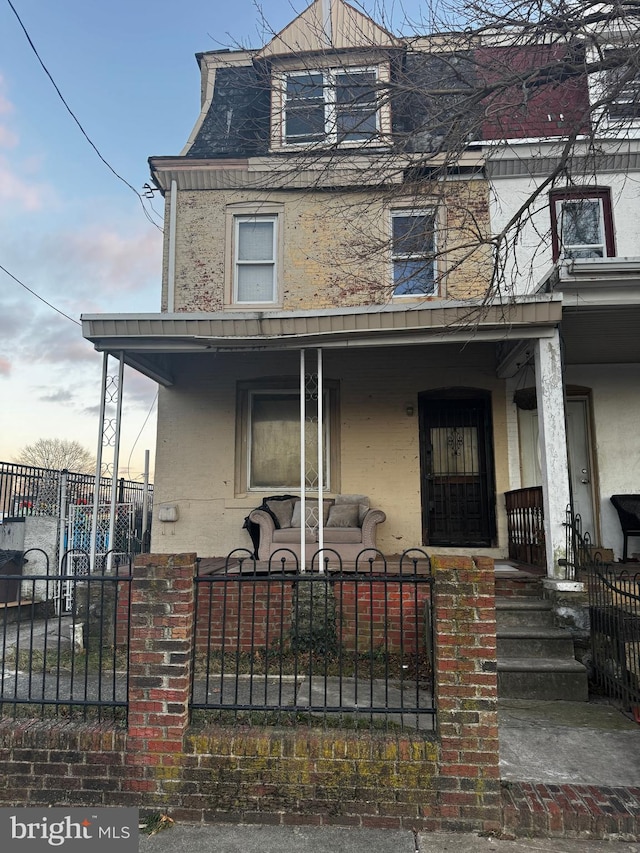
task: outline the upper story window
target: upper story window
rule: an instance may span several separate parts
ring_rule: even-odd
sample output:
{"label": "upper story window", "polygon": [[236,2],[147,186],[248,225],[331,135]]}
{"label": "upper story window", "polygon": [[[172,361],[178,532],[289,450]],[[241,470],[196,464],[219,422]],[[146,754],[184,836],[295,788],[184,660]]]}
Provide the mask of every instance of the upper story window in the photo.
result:
{"label": "upper story window", "polygon": [[616,63],[615,67],[604,72],[604,85],[607,98],[607,113],[609,121],[627,121],[640,119],[640,74],[637,67],[637,59],[638,48],[628,48],[605,51],[604,57],[605,61],[610,57]]}
{"label": "upper story window", "polygon": [[392,263],[393,268],[394,296],[428,296],[437,295],[438,290],[436,276],[436,212],[435,208],[416,210],[397,210],[391,212]]}
{"label": "upper story window", "polygon": [[365,142],[379,138],[381,130],[380,123],[380,107],[378,93],[378,72],[376,68],[343,68],[339,69],[297,71],[283,74],[283,91],[282,142],[287,145],[306,145],[318,143],[353,144]]}
{"label": "upper story window", "polygon": [[601,258],[615,256],[615,251],[611,203],[609,190],[594,190],[586,188],[582,190],[558,191],[550,194],[553,260],[568,259]]}
{"label": "upper story window", "polygon": [[250,216],[237,214],[234,218],[234,265],[233,302],[237,304],[258,304],[273,303],[277,301],[277,215]]}

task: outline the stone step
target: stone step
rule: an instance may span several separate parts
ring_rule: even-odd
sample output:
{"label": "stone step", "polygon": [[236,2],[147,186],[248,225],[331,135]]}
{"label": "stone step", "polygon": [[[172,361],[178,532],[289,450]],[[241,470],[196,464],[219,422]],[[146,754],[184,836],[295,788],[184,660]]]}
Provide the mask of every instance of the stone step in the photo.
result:
{"label": "stone step", "polygon": [[544,626],[519,626],[500,628],[497,632],[497,650],[498,658],[532,658],[536,657],[545,658],[563,658],[572,659],[574,655],[574,645],[572,635],[563,629]]}
{"label": "stone step", "polygon": [[575,659],[514,657],[498,659],[498,693],[501,698],[508,698],[577,701],[586,701],[588,697],[587,669]]}
{"label": "stone step", "polygon": [[496,615],[498,632],[507,627],[528,626],[542,626],[553,627],[553,615],[551,603],[543,599],[528,597],[518,598],[496,597]]}

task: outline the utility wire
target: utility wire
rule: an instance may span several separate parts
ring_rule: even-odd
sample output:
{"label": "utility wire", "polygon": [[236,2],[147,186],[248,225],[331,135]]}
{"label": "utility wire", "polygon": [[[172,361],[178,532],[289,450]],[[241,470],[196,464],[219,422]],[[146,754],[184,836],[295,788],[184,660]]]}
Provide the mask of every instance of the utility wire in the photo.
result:
{"label": "utility wire", "polygon": [[0,264],[0,269],[13,280],[46,305],[51,308],[59,314],[74,323],[80,326],[82,325],[79,321],[71,317],[46,300],[32,289],[25,284],[19,279]]}
{"label": "utility wire", "polygon": [[127,466],[127,476],[130,477],[130,465],[132,456],[138,441],[144,429],[156,403],[158,398],[158,390],[156,393],[146,417],[132,446],[130,454],[128,459]]}
{"label": "utility wire", "polygon": [[29,44],[39,63],[52,84],[57,94],[71,117],[78,127],[88,143],[105,166],[111,171],[113,175],[132,191],[137,196],[145,215],[149,222],[161,231],[163,230],[158,223],[154,221],[144,204],[143,196],[123,177],[115,170],[105,158],[91,139],[67,102],[48,69],[39,54],[25,26],[11,0],[7,0],[8,4],[15,16]]}

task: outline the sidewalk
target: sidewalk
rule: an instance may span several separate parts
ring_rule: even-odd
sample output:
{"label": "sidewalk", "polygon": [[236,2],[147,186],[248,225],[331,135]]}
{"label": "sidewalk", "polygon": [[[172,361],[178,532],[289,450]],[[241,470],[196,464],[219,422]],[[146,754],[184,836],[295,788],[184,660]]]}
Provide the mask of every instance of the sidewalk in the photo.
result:
{"label": "sidewalk", "polygon": [[[544,853],[640,852],[640,842],[618,840],[613,849],[610,840],[596,841],[591,838],[625,839],[634,835],[640,839],[640,726],[605,703],[540,702],[527,700],[500,701],[499,714],[501,776],[503,781],[503,824],[506,836],[533,836],[512,841],[467,834],[413,832],[409,829],[382,829],[336,826],[177,825],[153,837],[141,836],[140,849],[144,853],[283,853],[474,853],[518,853],[533,850]],[[283,816],[283,822],[304,821],[304,817]]]}
{"label": "sidewalk", "polygon": [[628,853],[640,851],[640,843],[619,842],[613,848],[611,842],[579,839],[532,839],[507,841],[464,833],[413,833],[408,830],[383,830],[324,826],[316,827],[258,826],[238,825],[186,826],[182,824],[151,837],[141,836],[139,850],[143,853],[493,853],[523,853],[530,850],[540,853]]}

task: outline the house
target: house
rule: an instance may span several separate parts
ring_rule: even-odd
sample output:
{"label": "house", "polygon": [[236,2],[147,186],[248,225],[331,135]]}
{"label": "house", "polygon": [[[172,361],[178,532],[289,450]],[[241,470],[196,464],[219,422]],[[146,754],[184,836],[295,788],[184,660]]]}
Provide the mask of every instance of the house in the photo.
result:
{"label": "house", "polygon": [[[510,142],[494,111],[482,112],[468,80],[479,69],[528,68],[541,52],[510,51],[499,44],[397,38],[342,0],[317,0],[261,49],[199,53],[203,109],[181,155],[149,158],[153,181],[165,197],[166,217],[161,314],[83,316],[83,334],[100,351],[115,355],[160,384],[152,551],[222,556],[238,548],[253,549],[243,519],[267,497],[291,493],[321,500],[343,494],[364,495],[387,515],[377,532],[377,547],[388,556],[419,545],[432,552],[506,557],[509,543],[505,495],[521,487],[541,485],[544,498],[544,560],[550,580],[565,579],[566,508],[585,484],[593,502],[593,535],[617,552],[622,540],[607,502],[609,492],[638,490],[638,455],[629,460],[639,410],[636,263],[619,259],[634,252],[636,186],[623,178],[637,161],[634,139],[602,141],[596,173],[587,137],[584,143],[585,181],[579,188],[554,183],[539,193],[535,215],[523,225],[517,253],[506,254],[505,289],[497,293],[491,240],[517,208],[518,198],[545,175],[536,165],[553,162],[569,117],[589,116],[589,92],[585,79],[539,87],[519,118],[504,96],[498,105],[509,118]],[[580,227],[561,226],[584,197],[591,203],[588,216],[602,217],[598,247],[585,251]],[[535,387],[535,415],[514,405],[515,391]],[[571,480],[565,447],[565,388],[570,398]],[[543,62],[557,61],[559,47],[543,48]],[[452,137],[452,109],[462,118]],[[573,449],[583,439],[585,460]]]}

